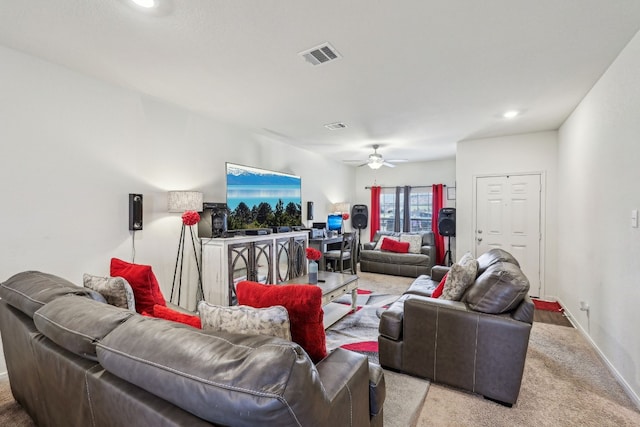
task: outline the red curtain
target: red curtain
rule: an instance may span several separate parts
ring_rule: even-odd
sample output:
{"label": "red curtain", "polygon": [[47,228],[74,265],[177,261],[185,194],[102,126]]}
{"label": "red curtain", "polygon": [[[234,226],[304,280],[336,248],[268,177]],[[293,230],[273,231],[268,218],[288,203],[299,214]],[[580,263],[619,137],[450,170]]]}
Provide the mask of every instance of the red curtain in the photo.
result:
{"label": "red curtain", "polygon": [[445,252],[444,243],[444,237],[439,234],[438,229],[438,216],[440,209],[444,206],[443,184],[434,184],[432,187],[432,230],[435,236],[436,252],[436,264],[440,265],[444,265],[444,256]]}
{"label": "red curtain", "polygon": [[370,215],[371,219],[370,226],[370,241],[373,241],[374,236],[376,232],[380,229],[380,198],[381,186],[371,186],[371,211]]}

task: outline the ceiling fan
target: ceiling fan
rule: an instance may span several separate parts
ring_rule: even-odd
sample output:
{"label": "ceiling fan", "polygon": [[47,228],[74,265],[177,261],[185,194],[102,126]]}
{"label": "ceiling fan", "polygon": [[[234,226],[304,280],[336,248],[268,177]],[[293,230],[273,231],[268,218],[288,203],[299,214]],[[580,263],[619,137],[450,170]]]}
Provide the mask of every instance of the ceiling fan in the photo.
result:
{"label": "ceiling fan", "polygon": [[[380,145],[376,144],[372,146],[374,150],[374,152],[368,156],[368,160],[364,163],[357,166],[361,167],[367,165],[372,169],[378,169],[384,166],[391,167],[395,167],[395,163],[402,162],[406,162],[406,159],[384,160],[383,156],[376,151]],[[359,162],[352,160],[347,160],[344,162]]]}

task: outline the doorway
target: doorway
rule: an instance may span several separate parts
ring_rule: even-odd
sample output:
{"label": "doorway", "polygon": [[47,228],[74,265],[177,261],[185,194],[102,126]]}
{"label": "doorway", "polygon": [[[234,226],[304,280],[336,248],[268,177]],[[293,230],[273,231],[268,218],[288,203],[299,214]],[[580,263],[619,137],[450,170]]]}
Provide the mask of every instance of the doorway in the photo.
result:
{"label": "doorway", "polygon": [[543,268],[541,252],[543,235],[542,230],[543,219],[542,211],[542,175],[538,173],[531,174],[475,177],[476,202],[475,211],[475,257],[493,248],[501,248],[511,253],[518,261],[523,272],[530,281],[529,296],[540,297],[542,292],[542,274]]}

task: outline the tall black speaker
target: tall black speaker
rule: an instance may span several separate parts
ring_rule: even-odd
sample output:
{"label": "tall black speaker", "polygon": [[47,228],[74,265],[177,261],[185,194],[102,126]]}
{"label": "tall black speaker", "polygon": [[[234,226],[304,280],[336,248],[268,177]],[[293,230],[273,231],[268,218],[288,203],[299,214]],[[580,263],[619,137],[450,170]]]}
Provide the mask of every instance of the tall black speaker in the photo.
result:
{"label": "tall black speaker", "polygon": [[456,232],[456,208],[441,208],[438,214],[438,231],[441,236],[455,236]]}
{"label": "tall black speaker", "polygon": [[352,227],[356,229],[363,229],[367,227],[368,219],[368,206],[360,204],[357,204],[352,207],[351,219],[352,217]]}
{"label": "tall black speaker", "polygon": [[313,220],[314,218],[314,202],[312,201],[308,201],[307,204],[307,220]]}
{"label": "tall black speaker", "polygon": [[143,229],[143,194],[133,194],[129,193],[129,230],[137,231]]}

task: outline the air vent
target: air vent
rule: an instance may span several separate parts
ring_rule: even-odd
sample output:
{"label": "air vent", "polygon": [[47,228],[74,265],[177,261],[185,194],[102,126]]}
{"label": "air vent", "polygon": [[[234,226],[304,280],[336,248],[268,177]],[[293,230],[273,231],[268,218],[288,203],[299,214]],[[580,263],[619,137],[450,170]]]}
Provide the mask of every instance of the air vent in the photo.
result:
{"label": "air vent", "polygon": [[329,43],[325,43],[309,50],[305,51],[299,53],[305,60],[313,65],[319,65],[341,58],[341,56]]}
{"label": "air vent", "polygon": [[333,123],[324,125],[324,127],[325,127],[330,130],[336,130],[343,129],[347,127],[347,125],[341,122],[335,122],[337,123]]}

